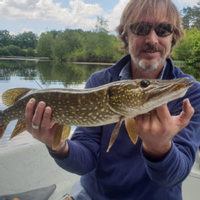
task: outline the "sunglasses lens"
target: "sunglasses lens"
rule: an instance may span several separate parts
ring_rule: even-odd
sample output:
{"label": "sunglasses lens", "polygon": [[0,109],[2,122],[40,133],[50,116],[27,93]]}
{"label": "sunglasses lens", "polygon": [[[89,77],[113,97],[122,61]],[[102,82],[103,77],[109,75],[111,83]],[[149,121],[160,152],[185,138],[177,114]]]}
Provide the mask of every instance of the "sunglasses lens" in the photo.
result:
{"label": "sunglasses lens", "polygon": [[152,27],[153,26],[148,23],[144,22],[140,22],[138,23],[132,24],[130,27],[131,30],[133,34],[137,35],[142,36],[148,35],[152,28]]}
{"label": "sunglasses lens", "polygon": [[[153,25],[147,22],[140,22],[138,23],[132,24],[131,23],[130,28],[133,34],[140,36],[145,36],[149,34],[153,27]],[[158,36],[161,37],[167,36],[171,34],[172,34],[173,30],[173,28],[171,24],[163,23],[158,24],[155,28],[155,31]]]}
{"label": "sunglasses lens", "polygon": [[171,34],[172,34],[173,30],[173,28],[171,24],[161,23],[162,24],[158,24],[155,29],[156,34],[161,37],[167,36]]}

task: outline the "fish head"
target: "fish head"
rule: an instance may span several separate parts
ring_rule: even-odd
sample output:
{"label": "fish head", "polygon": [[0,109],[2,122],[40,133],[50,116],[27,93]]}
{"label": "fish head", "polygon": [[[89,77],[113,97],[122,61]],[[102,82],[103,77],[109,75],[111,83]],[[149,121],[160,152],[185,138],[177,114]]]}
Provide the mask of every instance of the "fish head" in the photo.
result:
{"label": "fish head", "polygon": [[174,79],[170,80],[152,79],[139,79],[127,81],[122,81],[122,83],[114,86],[109,89],[109,104],[111,109],[116,112],[121,114],[123,116],[133,117],[142,114],[146,113],[152,110],[157,107],[167,103],[173,100],[184,96],[187,91],[189,87],[191,87],[194,83],[193,81],[189,81],[189,78],[185,77],[186,78]]}

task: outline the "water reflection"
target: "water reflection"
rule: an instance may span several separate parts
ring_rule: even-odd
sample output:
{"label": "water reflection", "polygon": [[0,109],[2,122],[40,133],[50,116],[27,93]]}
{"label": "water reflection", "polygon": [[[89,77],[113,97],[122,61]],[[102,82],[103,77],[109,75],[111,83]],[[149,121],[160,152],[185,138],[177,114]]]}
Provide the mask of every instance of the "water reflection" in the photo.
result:
{"label": "water reflection", "polygon": [[98,71],[109,66],[95,65],[80,65],[67,63],[47,62],[42,62],[16,61],[0,61],[0,81],[8,81],[13,76],[21,77],[25,80],[32,80],[39,79],[44,87],[46,85],[51,85],[51,83],[59,83],[66,87],[71,85],[72,84],[80,84],[85,83],[85,82],[93,72]]}

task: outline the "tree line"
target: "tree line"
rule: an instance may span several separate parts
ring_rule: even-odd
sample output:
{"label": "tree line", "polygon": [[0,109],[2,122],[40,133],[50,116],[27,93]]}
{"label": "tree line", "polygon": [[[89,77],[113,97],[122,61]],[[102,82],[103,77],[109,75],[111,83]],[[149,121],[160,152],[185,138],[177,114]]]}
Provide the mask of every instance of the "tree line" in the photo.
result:
{"label": "tree line", "polygon": [[199,3],[198,1],[197,6],[191,7],[186,7],[181,11],[182,17],[182,25],[185,31],[185,36],[175,47],[171,55],[175,60],[180,60],[184,61],[188,64],[194,64],[198,62],[200,62],[200,1]]}
{"label": "tree line", "polygon": [[80,29],[75,30],[69,29],[64,30],[66,31],[58,31],[54,30],[45,32],[38,36],[32,32],[25,32],[16,36],[11,35],[7,30],[0,30],[0,56],[32,56],[49,57],[50,59],[62,61],[93,62],[115,62],[119,59],[125,54],[120,48],[122,44],[120,40],[114,35],[110,34],[107,30],[107,22],[102,19],[98,17],[96,26],[94,31],[84,31]]}
{"label": "tree line", "polygon": [[78,30],[73,30],[67,29],[63,32],[51,31],[52,32],[42,33],[37,43],[36,50],[40,56],[45,57],[49,57],[52,59],[63,61],[67,60],[70,61],[101,62],[114,62],[118,60],[124,53],[119,47],[121,46],[121,42],[117,38],[116,36],[112,35],[105,31],[84,31],[80,29]]}

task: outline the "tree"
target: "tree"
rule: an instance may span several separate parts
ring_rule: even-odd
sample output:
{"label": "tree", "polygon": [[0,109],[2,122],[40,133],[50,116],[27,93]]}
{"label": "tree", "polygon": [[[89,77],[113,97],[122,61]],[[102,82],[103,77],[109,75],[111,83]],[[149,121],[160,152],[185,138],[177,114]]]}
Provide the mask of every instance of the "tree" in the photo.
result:
{"label": "tree", "polygon": [[183,28],[188,30],[194,27],[198,27],[196,28],[200,29],[200,6],[199,8],[200,3],[198,3],[198,6],[194,6],[193,8],[189,7],[183,8],[182,12],[181,10],[182,16],[182,22]]}
{"label": "tree", "polygon": [[26,49],[30,47],[31,48],[35,49],[37,44],[37,39],[38,39],[37,35],[30,31],[31,32],[26,32],[19,34],[16,36],[15,36],[14,40],[14,44],[19,47],[23,49]]}
{"label": "tree", "polygon": [[58,34],[60,35],[57,35],[52,44],[52,57],[55,59],[59,59],[57,60],[62,61],[66,60],[67,50],[67,46],[66,42],[63,38],[63,34]]}
{"label": "tree", "polygon": [[1,46],[7,46],[11,44],[12,44],[12,39],[13,39],[9,32],[10,31],[4,30],[0,30],[0,42]]}
{"label": "tree", "polygon": [[178,60],[183,60],[187,62],[188,63],[192,64],[200,61],[200,30],[195,27],[190,30],[186,30],[186,37],[181,40],[175,47],[172,54],[175,59]]}
{"label": "tree", "polygon": [[34,49],[33,49],[30,47],[29,47],[26,52],[26,56],[28,57],[32,57],[36,55],[35,54]]}
{"label": "tree", "polygon": [[95,32],[103,32],[108,33],[108,25],[106,20],[105,20],[101,17],[97,17],[97,21],[95,27]]}
{"label": "tree", "polygon": [[3,48],[6,48],[7,51],[9,56],[25,56],[26,55],[25,51],[24,51],[18,47],[13,45],[9,45],[9,46]]}
{"label": "tree", "polygon": [[38,56],[47,57],[51,58],[52,52],[53,38],[53,34],[49,32],[44,32],[46,33],[42,33],[38,40],[36,48],[37,52],[40,55]]}
{"label": "tree", "polygon": [[[194,10],[195,20],[192,27],[198,27],[196,28],[200,29],[200,7],[194,6],[193,8]],[[200,5],[200,3],[196,3],[199,5]]]}

